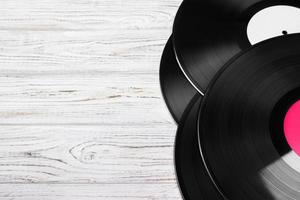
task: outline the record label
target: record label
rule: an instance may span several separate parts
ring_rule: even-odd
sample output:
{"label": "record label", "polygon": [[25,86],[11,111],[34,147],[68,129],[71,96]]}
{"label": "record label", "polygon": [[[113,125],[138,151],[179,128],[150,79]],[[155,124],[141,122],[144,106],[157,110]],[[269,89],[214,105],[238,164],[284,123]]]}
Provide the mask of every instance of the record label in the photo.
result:
{"label": "record label", "polygon": [[300,156],[300,100],[299,100],[291,106],[285,116],[284,123],[284,131],[285,137],[288,143],[292,150]]}
{"label": "record label", "polygon": [[296,7],[292,6],[282,5],[273,6],[263,9],[255,14],[250,20],[247,27],[247,34],[249,42],[253,45],[268,39],[283,35],[295,33],[300,33],[300,9]]}

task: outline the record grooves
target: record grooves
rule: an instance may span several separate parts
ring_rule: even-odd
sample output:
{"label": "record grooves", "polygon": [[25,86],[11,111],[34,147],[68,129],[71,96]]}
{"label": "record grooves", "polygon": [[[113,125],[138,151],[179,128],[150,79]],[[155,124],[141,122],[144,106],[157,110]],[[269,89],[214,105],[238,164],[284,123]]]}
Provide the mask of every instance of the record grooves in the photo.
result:
{"label": "record grooves", "polygon": [[[299,168],[300,158],[288,149],[279,149],[274,143],[285,143],[282,133],[271,132],[270,123],[274,117],[282,120],[282,116],[272,116],[279,103],[294,102],[300,99],[299,93],[300,83],[300,34],[295,34],[268,40],[257,45],[242,54],[226,66],[223,71],[219,73],[210,86],[203,100],[199,114],[199,140],[204,159],[215,181],[226,197],[233,200],[244,199],[272,200],[287,199],[300,199],[300,173]],[[281,134],[280,141],[274,141],[274,134]]]}
{"label": "record grooves", "polygon": [[214,184],[211,180],[206,170],[199,151],[197,140],[197,119],[198,109],[201,101],[201,97],[198,93],[193,99],[187,107],[178,128],[177,133],[175,147],[175,164],[178,181],[181,189],[182,194],[185,200],[223,200],[222,195],[218,191]]}
{"label": "record grooves", "polygon": [[160,80],[162,93],[169,110],[178,125],[175,147],[175,164],[177,179],[184,200],[295,200],[300,199],[300,0],[242,0],[211,0],[207,1],[191,0],[185,0],[181,5],[176,15],[173,28],[173,33],[165,47],[160,66]]}
{"label": "record grooves", "polygon": [[[255,0],[232,1],[226,0],[211,0],[207,1],[191,0],[185,0],[181,5],[176,15],[173,28],[173,38],[175,53],[181,68],[195,87],[204,94],[210,82],[217,72],[232,58],[239,53],[251,47],[247,34],[247,26],[249,21],[253,15],[264,8],[277,5],[287,5],[300,8],[300,1],[296,0],[275,0],[271,1]],[[282,32],[287,31],[282,29]]]}
{"label": "record grooves", "polygon": [[169,39],[166,45],[161,59],[160,70],[160,81],[161,89],[164,99],[169,110],[174,119],[177,123],[179,122],[185,109],[194,96],[197,92],[185,77],[180,69],[176,60],[171,39]]}

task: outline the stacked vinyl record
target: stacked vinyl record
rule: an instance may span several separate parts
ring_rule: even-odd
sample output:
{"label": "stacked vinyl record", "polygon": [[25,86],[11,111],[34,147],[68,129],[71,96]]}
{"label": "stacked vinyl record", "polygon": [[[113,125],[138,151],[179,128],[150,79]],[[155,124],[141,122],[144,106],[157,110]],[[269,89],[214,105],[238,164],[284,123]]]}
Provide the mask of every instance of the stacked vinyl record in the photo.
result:
{"label": "stacked vinyl record", "polygon": [[166,45],[161,59],[160,74],[161,89],[168,108],[178,126],[175,148],[175,161],[178,183],[184,200],[300,200],[300,0],[271,1],[253,0],[185,0],[181,5],[176,15],[172,34]]}

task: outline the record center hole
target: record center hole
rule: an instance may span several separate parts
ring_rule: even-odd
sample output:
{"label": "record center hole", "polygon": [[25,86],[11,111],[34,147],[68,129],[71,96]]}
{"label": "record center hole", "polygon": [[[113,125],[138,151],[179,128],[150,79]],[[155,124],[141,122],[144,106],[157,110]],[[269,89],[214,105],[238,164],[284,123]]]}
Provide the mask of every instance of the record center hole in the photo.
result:
{"label": "record center hole", "polygon": [[293,151],[299,156],[300,156],[300,100],[299,100],[293,104],[288,110],[285,116],[284,121],[284,134],[287,142]]}
{"label": "record center hole", "polygon": [[282,33],[283,35],[287,35],[289,33],[285,30],[283,30]]}

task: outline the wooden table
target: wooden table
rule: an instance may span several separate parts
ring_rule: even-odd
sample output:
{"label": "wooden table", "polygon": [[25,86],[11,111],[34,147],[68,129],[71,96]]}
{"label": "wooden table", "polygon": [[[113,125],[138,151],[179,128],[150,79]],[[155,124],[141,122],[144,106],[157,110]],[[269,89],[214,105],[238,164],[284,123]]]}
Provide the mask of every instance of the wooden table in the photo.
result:
{"label": "wooden table", "polygon": [[174,16],[181,2],[177,0],[2,0],[0,8],[0,137],[0,199],[9,200],[93,200],[97,199],[110,200],[156,200],[181,199],[180,193],[177,187],[173,163],[173,148],[176,126],[167,110],[161,95],[158,72],[162,50],[170,34]]}

